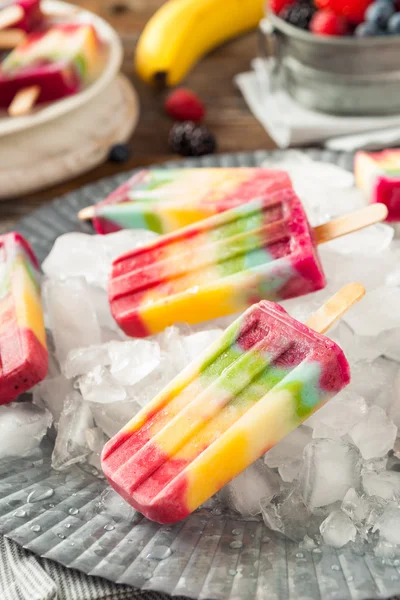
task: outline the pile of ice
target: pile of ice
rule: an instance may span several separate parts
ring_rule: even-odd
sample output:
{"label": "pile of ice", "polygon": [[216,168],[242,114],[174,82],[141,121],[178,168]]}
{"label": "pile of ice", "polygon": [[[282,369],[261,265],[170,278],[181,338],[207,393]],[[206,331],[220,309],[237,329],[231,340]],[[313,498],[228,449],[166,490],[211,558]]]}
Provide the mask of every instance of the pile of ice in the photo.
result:
{"label": "pile of ice", "polygon": [[[377,553],[390,557],[400,554],[400,470],[398,428],[400,420],[400,242],[394,238],[394,229],[384,223],[320,247],[320,253],[328,281],[327,289],[311,295],[285,302],[284,306],[293,316],[303,321],[330,296],[349,281],[361,281],[367,288],[367,296],[343,318],[329,335],[344,348],[352,367],[352,382],[347,388],[220,492],[218,500],[245,516],[262,514],[268,527],[309,548],[323,542],[335,547],[374,540]],[[44,265],[43,292],[51,358],[48,378],[34,389],[34,403],[42,408],[43,428],[48,426],[48,410],[54,421],[56,438],[53,459],[53,468],[64,469],[75,463],[89,465],[98,472],[100,452],[107,439],[115,433],[184,367],[217,337],[231,318],[194,327],[179,323],[149,340],[128,339],[117,327],[109,311],[105,287],[109,268],[113,257],[152,238],[155,234],[145,231],[125,231],[104,237],[73,233],[59,237]],[[294,152],[282,167],[288,168],[313,225],[363,206],[364,199],[353,186],[352,175],[338,168],[313,162]],[[0,413],[0,432],[4,417]]]}

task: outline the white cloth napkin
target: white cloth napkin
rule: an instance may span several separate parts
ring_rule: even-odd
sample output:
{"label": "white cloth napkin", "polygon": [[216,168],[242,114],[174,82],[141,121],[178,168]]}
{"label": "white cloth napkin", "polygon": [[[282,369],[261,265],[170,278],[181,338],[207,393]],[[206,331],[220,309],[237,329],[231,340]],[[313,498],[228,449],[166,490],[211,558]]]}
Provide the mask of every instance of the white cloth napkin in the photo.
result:
{"label": "white cloth napkin", "polygon": [[251,111],[280,148],[286,148],[290,146],[324,142],[326,146],[332,149],[352,151],[358,148],[379,148],[400,143],[400,115],[381,117],[343,117],[325,114],[304,108],[293,99],[282,89],[271,90],[270,73],[273,66],[273,59],[256,58],[252,62],[253,71],[240,74],[235,77],[235,82],[241,91]]}

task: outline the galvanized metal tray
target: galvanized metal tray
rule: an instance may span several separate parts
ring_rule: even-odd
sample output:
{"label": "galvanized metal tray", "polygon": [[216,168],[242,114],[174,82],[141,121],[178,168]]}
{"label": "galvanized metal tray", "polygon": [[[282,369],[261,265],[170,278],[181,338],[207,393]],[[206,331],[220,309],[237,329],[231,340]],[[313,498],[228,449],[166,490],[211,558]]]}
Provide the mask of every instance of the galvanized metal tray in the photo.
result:
{"label": "galvanized metal tray", "polygon": [[[98,575],[117,583],[122,583],[139,588],[198,599],[237,600],[356,600],[388,598],[400,593],[400,573],[398,568],[386,564],[372,554],[345,549],[338,551],[328,548],[315,552],[300,550],[297,545],[269,532],[260,519],[247,520],[228,513],[222,513],[219,508],[199,510],[181,523],[170,526],[159,526],[138,515],[127,519],[121,519],[99,509],[100,495],[106,487],[105,481],[79,467],[60,473],[53,471],[50,464],[52,444],[48,439],[44,444],[42,457],[0,463],[0,532],[33,552],[90,575]],[[77,222],[76,214],[78,210],[101,199],[130,175],[125,173],[85,187],[56,200],[19,222],[17,229],[30,239],[41,260],[47,255],[55,238],[62,233],[75,230],[90,231],[90,226]],[[261,152],[224,155],[167,164],[166,167],[255,166],[267,158],[270,153]],[[312,157],[352,169],[352,155],[310,150]],[[38,489],[36,502],[28,503],[28,494]]]}

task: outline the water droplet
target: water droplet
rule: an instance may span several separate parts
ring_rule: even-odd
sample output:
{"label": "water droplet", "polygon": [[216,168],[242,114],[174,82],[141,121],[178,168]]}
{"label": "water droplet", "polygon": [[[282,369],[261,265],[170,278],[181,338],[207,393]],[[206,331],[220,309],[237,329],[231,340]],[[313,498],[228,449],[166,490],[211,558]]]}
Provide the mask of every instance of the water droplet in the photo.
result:
{"label": "water droplet", "polygon": [[172,552],[170,548],[166,546],[157,546],[159,547],[154,547],[147,556],[148,559],[159,560],[163,560],[171,556]]}
{"label": "water droplet", "polygon": [[239,540],[234,540],[236,541],[232,541],[229,545],[230,548],[235,549],[239,549],[243,547],[243,543]]}
{"label": "water droplet", "polygon": [[32,531],[35,532],[40,532],[41,530],[41,526],[39,525],[32,525],[31,528]]}
{"label": "water droplet", "polygon": [[104,530],[109,531],[111,531],[115,529],[115,527],[114,526],[110,524],[106,524],[104,527]]}
{"label": "water droplet", "polygon": [[46,506],[51,509],[55,507],[55,504],[51,503],[50,503]]}
{"label": "water droplet", "polygon": [[68,512],[69,512],[70,515],[75,515],[79,514],[79,509],[78,509],[74,507],[70,508]]}
{"label": "water droplet", "polygon": [[320,554],[318,553],[322,553],[321,549],[317,548],[316,547],[313,551],[313,553]]}
{"label": "water droplet", "polygon": [[41,501],[51,497],[54,493],[54,489],[52,487],[48,486],[37,486],[35,489],[30,492],[27,498],[27,502],[29,503],[33,503]]}
{"label": "water droplet", "polygon": [[75,492],[71,495],[75,497],[76,495],[77,497],[77,493]]}
{"label": "water droplet", "polygon": [[400,561],[399,559],[395,559],[393,563],[395,565],[393,566],[398,566],[400,565]]}
{"label": "water droplet", "polygon": [[68,529],[71,528],[71,524],[68,523],[63,526]]}
{"label": "water droplet", "polygon": [[23,509],[18,509],[15,513],[14,511],[14,516],[18,518],[23,518],[27,516],[27,512]]}
{"label": "water droplet", "polygon": [[296,553],[296,558],[304,558],[304,554],[299,552],[300,553]]}
{"label": "water droplet", "polygon": [[57,534],[60,539],[66,539],[66,536],[62,534]]}
{"label": "water droplet", "polygon": [[340,569],[341,568],[337,565],[333,565],[332,564],[331,569],[335,571],[339,571]]}
{"label": "water droplet", "polygon": [[20,504],[20,500],[15,499],[13,500],[9,500],[8,503],[9,506],[18,506],[16,505]]}
{"label": "water droplet", "polygon": [[354,580],[354,577],[350,575],[350,576],[347,577],[347,581],[350,582]]}
{"label": "water droplet", "polygon": [[236,575],[237,571],[233,569],[229,569],[228,572],[228,574],[232,576]]}
{"label": "water droplet", "polygon": [[261,539],[262,543],[269,543],[271,541],[270,538],[266,537],[265,537]]}
{"label": "water droplet", "polygon": [[241,530],[239,529],[233,529],[232,531],[232,535],[239,535],[241,534]]}

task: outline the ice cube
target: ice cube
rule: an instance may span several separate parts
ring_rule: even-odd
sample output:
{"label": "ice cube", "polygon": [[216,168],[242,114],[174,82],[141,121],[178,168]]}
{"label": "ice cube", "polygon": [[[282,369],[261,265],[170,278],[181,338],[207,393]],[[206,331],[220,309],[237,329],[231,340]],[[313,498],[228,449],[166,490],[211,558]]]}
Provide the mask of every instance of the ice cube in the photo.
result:
{"label": "ice cube", "polygon": [[215,341],[221,336],[223,329],[214,328],[195,333],[191,335],[184,337],[183,342],[184,347],[188,361],[189,363],[199,357],[201,353],[205,350]]}
{"label": "ice cube", "polygon": [[101,403],[91,403],[91,409],[96,425],[101,428],[104,433],[110,438],[112,437],[135,416],[141,407],[138,403],[132,400],[123,402]]}
{"label": "ice cube", "polygon": [[400,368],[396,374],[394,378],[393,387],[393,393],[392,402],[389,409],[389,414],[394,423],[400,428]]}
{"label": "ice cube", "polygon": [[77,348],[69,351],[64,364],[64,373],[67,378],[73,378],[79,375],[83,375],[99,366],[103,366],[110,365],[111,361],[109,354],[109,348],[107,343],[95,346],[90,346],[83,348]]}
{"label": "ice cube", "polygon": [[364,398],[346,389],[341,392],[318,410],[308,419],[306,420],[305,425],[313,429],[313,438],[319,438],[329,437],[334,438],[341,437],[350,431],[355,424],[367,414],[368,408]]}
{"label": "ice cube", "polygon": [[98,321],[101,326],[102,330],[109,330],[113,332],[114,339],[121,339],[121,335],[124,335],[118,326],[112,315],[106,289],[89,284],[88,289],[91,301],[97,316]]}
{"label": "ice cube", "polygon": [[121,255],[137,248],[153,240],[159,236],[151,231],[143,229],[125,229],[112,234],[96,236],[100,244],[104,250],[109,264]]}
{"label": "ice cube", "polygon": [[87,283],[83,278],[71,278],[67,280],[47,280],[44,285],[44,296],[56,348],[57,356],[62,369],[69,351],[77,348],[100,344],[101,338],[101,332],[96,313],[91,301]]}
{"label": "ice cube", "polygon": [[115,380],[125,386],[131,386],[142,380],[155,370],[159,366],[161,359],[160,345],[153,341],[148,341],[139,339],[127,342],[110,342],[108,349],[111,362],[111,373]]}
{"label": "ice cube", "polygon": [[66,234],[58,237],[50,253],[42,265],[44,273],[49,277],[56,278],[84,277],[88,283],[105,287],[112,262],[116,257],[157,237],[153,232],[142,230],[124,230],[119,232],[105,236],[84,234],[75,232]]}
{"label": "ice cube", "polygon": [[219,498],[231,509],[238,512],[244,516],[253,516],[261,512],[260,501],[262,499],[266,502],[267,498],[271,498],[279,489],[279,477],[272,471],[260,460],[259,460],[246,469],[223,488],[219,493]]}
{"label": "ice cube", "polygon": [[353,447],[339,440],[321,439],[308,444],[304,451],[304,464],[300,478],[302,495],[307,505],[312,509],[328,505],[343,499],[346,493],[351,487],[358,489],[360,482],[360,463],[358,451]]}
{"label": "ice cube", "polygon": [[393,447],[397,433],[397,428],[391,420],[387,416],[385,411],[381,408],[377,406],[372,406],[365,417],[350,430],[349,435],[354,444],[358,447],[364,459],[367,460],[378,457],[384,457]]}
{"label": "ice cube", "polygon": [[367,472],[363,473],[362,478],[362,484],[366,493],[371,496],[377,496],[386,500],[400,502],[400,473],[395,471],[384,471],[379,473]]}
{"label": "ice cube", "polygon": [[101,454],[103,448],[107,440],[107,439],[102,430],[98,427],[92,427],[87,429],[86,434],[86,439],[88,447],[93,452],[97,454]]}
{"label": "ice cube", "polygon": [[265,524],[272,530],[280,533],[292,540],[298,542],[302,540],[307,533],[310,522],[310,514],[299,491],[294,487],[286,488],[279,492],[271,498],[267,497],[265,501],[261,499],[261,510]]}
{"label": "ice cube", "polygon": [[340,510],[332,512],[323,522],[320,527],[320,532],[326,545],[336,548],[341,548],[351,541],[355,541],[357,533],[357,530],[349,517],[345,513]]}
{"label": "ice cube", "polygon": [[65,399],[73,390],[72,383],[62,375],[56,376],[58,377],[46,379],[36,386],[39,396],[44,405],[51,413],[55,426],[57,426],[62,412]]}
{"label": "ice cube", "polygon": [[13,402],[15,403],[0,406],[0,459],[11,457],[21,457],[26,456],[38,448],[41,442],[52,422],[52,418],[50,412],[35,405],[28,402]]}
{"label": "ice cube", "polygon": [[301,471],[303,463],[303,459],[299,459],[291,462],[288,462],[279,466],[278,471],[281,478],[283,482],[289,483],[294,481],[294,480],[299,478]]}
{"label": "ice cube", "polygon": [[381,287],[368,293],[358,304],[345,314],[343,318],[350,326],[357,335],[372,336],[378,335],[385,331],[393,329],[399,326],[399,319],[398,308],[400,304],[400,288],[392,287]]}
{"label": "ice cube", "polygon": [[271,468],[277,468],[294,461],[301,457],[305,447],[311,440],[311,432],[307,427],[299,426],[290,433],[269,450],[264,456],[265,463]]}
{"label": "ice cube", "polygon": [[172,357],[161,353],[161,360],[159,366],[148,375],[134,385],[127,388],[128,395],[131,400],[135,400],[140,406],[144,406],[149,402],[172,380],[177,373],[176,366]]}
{"label": "ice cube", "polygon": [[136,510],[131,506],[111,488],[107,488],[101,495],[98,507],[97,512],[111,518],[116,522],[121,521],[125,523],[133,520],[137,514]]}
{"label": "ice cube", "polygon": [[379,223],[329,242],[325,245],[328,249],[343,254],[358,255],[366,255],[375,254],[384,251],[389,247],[394,235],[393,228],[385,224]]}
{"label": "ice cube", "polygon": [[341,509],[354,523],[359,524],[363,522],[367,517],[369,513],[369,504],[367,500],[363,497],[358,494],[354,488],[350,488],[347,492],[342,502]]}
{"label": "ice cube", "polygon": [[400,508],[396,506],[389,506],[385,508],[383,513],[378,520],[375,529],[379,529],[380,534],[380,538],[391,544],[400,545]]}
{"label": "ice cube", "polygon": [[82,233],[75,232],[62,235],[57,238],[50,253],[42,264],[42,268],[44,272],[48,277],[58,279],[58,278],[85,277],[89,283],[96,283],[100,278],[103,282],[105,277],[104,268],[104,261],[105,257],[98,242],[98,236],[89,235]]}
{"label": "ice cube", "polygon": [[382,358],[378,358],[371,363],[366,361],[362,361],[352,364],[351,375],[351,382],[347,389],[352,392],[362,396],[370,405],[377,404],[383,408],[387,408],[391,403],[393,396],[393,385],[395,374],[397,370],[396,363]]}
{"label": "ice cube", "polygon": [[189,363],[189,359],[186,352],[183,341],[185,335],[191,334],[191,330],[188,325],[186,329],[181,326],[174,325],[166,329],[156,337],[157,340],[164,355],[170,357],[177,372],[178,372],[185,368]]}
{"label": "ice cube", "polygon": [[59,470],[65,469],[76,463],[82,463],[91,452],[87,439],[87,430],[94,426],[92,414],[89,405],[85,403],[78,392],[74,392],[66,398],[64,405],[64,409],[60,418],[58,428],[58,433],[52,457],[52,465],[54,469]]}
{"label": "ice cube", "polygon": [[104,403],[121,402],[127,399],[127,393],[125,387],[114,378],[106,367],[99,365],[83,376],[79,378],[77,386],[78,385],[83,398],[85,401],[98,403]]}

